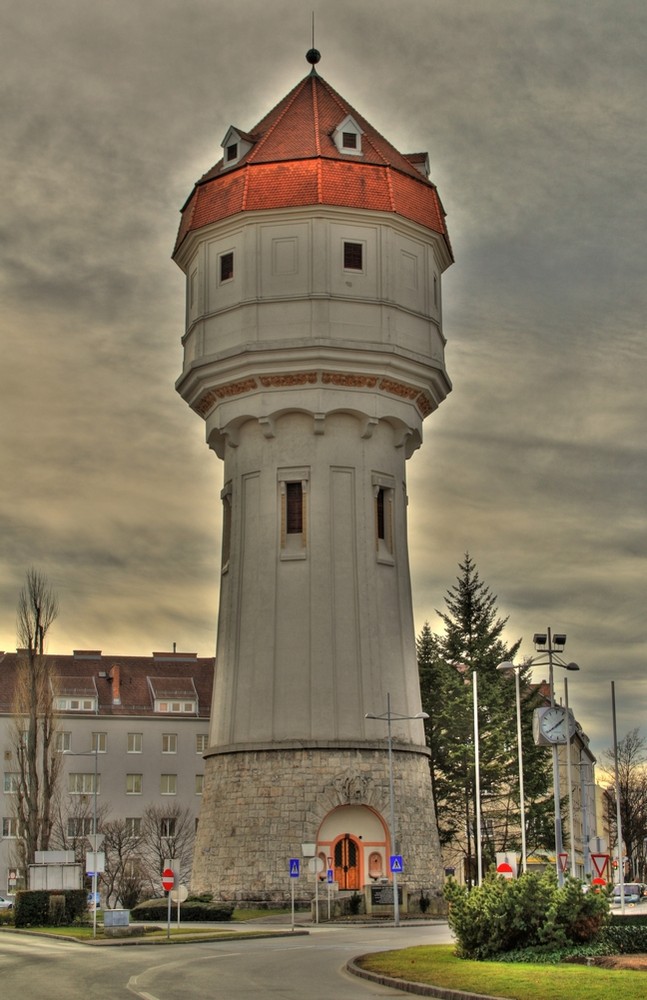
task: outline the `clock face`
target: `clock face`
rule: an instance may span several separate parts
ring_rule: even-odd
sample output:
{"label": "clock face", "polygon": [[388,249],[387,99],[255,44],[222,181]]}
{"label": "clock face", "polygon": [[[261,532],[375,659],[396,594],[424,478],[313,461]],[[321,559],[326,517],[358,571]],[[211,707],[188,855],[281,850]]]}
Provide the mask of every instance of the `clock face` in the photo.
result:
{"label": "clock face", "polygon": [[568,729],[568,723],[565,709],[560,706],[553,706],[545,711],[542,715],[540,722],[540,729],[543,737],[551,743],[562,743],[567,741]]}

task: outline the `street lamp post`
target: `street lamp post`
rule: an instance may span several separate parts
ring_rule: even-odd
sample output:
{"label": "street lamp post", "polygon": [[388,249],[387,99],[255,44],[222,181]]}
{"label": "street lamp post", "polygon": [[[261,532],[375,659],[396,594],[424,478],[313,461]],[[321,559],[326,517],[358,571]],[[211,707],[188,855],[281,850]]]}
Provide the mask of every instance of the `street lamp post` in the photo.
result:
{"label": "street lamp post", "polygon": [[[563,651],[566,641],[566,635],[562,633],[553,635],[549,626],[546,633],[535,633],[533,640],[536,650],[546,653],[548,657],[550,706],[555,707],[554,676],[554,665],[559,666],[566,670],[575,671],[580,669],[576,662],[564,663],[559,655]],[[563,874],[560,862],[560,856],[563,852],[563,837],[562,832],[560,780],[558,747],[555,742],[552,747],[554,810],[555,851],[556,855],[555,860],[559,886],[563,885]],[[570,753],[570,721],[567,715],[567,745]],[[532,665],[539,665],[541,661],[534,660]],[[574,832],[571,828],[571,839]]]}
{"label": "street lamp post", "polygon": [[522,872],[526,873],[527,867],[526,831],[525,820],[525,798],[524,791],[523,758],[521,717],[520,682],[520,675],[521,667],[510,662],[506,661],[497,665],[497,670],[504,671],[513,670],[515,678],[516,711],[518,757],[519,790],[520,798],[521,849]]}
{"label": "street lamp post", "polygon": [[[390,693],[387,693],[387,712],[382,714],[366,713],[365,718],[375,720],[387,722],[388,757],[389,775],[389,802],[391,847],[393,854],[397,854],[395,812],[394,779],[392,737],[392,721],[423,720],[429,717],[427,713],[421,712],[411,716],[391,712],[391,704]],[[397,872],[392,870],[392,883],[394,902],[394,925],[398,928],[400,921]]]}

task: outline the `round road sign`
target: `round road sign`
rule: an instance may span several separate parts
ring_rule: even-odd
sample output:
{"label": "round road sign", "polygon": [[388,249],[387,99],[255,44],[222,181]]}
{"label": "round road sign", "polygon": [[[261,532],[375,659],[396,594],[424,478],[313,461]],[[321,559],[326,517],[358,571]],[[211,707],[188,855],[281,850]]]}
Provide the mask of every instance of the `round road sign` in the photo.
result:
{"label": "round road sign", "polygon": [[174,887],[175,880],[175,876],[173,870],[169,868],[165,868],[162,874],[162,885],[164,890],[169,891]]}

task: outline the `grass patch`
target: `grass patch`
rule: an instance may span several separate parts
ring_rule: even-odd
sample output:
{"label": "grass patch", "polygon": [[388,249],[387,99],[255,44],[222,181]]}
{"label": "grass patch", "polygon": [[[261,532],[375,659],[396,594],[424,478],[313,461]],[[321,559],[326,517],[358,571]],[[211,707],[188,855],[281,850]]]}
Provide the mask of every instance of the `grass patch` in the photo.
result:
{"label": "grass patch", "polygon": [[520,1000],[596,1000],[605,1000],[614,995],[621,996],[623,1000],[644,1000],[647,986],[647,975],[631,970],[611,970],[572,965],[515,964],[457,959],[454,953],[454,945],[421,946],[395,951],[365,955],[357,963],[362,968],[383,975],[452,989]]}

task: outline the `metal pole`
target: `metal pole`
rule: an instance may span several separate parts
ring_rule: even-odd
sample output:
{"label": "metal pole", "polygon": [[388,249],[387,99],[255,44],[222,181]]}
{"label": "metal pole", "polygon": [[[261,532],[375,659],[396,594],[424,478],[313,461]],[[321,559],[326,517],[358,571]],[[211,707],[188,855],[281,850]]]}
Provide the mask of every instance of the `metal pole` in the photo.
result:
{"label": "metal pole", "polygon": [[477,673],[475,669],[472,673],[473,691],[473,721],[474,731],[475,765],[476,834],[477,854],[477,884],[481,886],[482,880],[482,842],[481,819],[480,782],[480,764],[479,741],[478,708]]}
{"label": "metal pole", "polygon": [[[560,855],[563,850],[562,831],[560,778],[558,748],[556,744],[552,745],[554,812],[555,862],[559,887],[563,885],[563,874],[560,861]],[[547,630],[548,648],[550,701],[551,707],[555,706],[552,637],[550,626]]]}
{"label": "metal pole", "polygon": [[614,763],[615,781],[616,809],[618,875],[620,887],[621,913],[625,914],[624,869],[622,849],[623,840],[622,833],[619,770],[616,716],[615,685],[611,680],[613,728]]}
{"label": "metal pole", "polygon": [[568,682],[566,677],[564,683],[565,700],[567,735],[566,736],[566,752],[567,778],[569,802],[569,824],[570,844],[571,866],[571,877],[576,878],[575,840],[572,775],[571,746],[570,718],[568,694]]}
{"label": "metal pole", "polygon": [[[391,842],[391,848],[394,855],[397,854],[395,817],[394,796],[394,782],[393,765],[390,693],[387,693],[387,722],[388,744],[389,782],[390,810]],[[394,900],[394,925],[398,928],[400,921],[397,872],[392,871],[392,884]]]}
{"label": "metal pole", "polygon": [[94,857],[92,881],[93,907],[93,938],[96,938],[97,918],[97,796],[98,790],[97,786],[98,780],[98,736],[96,736],[97,742],[94,748],[94,767],[93,812],[93,839]]}
{"label": "metal pole", "polygon": [[519,783],[520,797],[520,806],[522,871],[525,873],[527,869],[526,831],[525,824],[525,803],[523,769],[523,758],[522,739],[520,685],[520,668],[516,666],[514,670],[515,676],[516,710],[517,726],[518,758]]}

